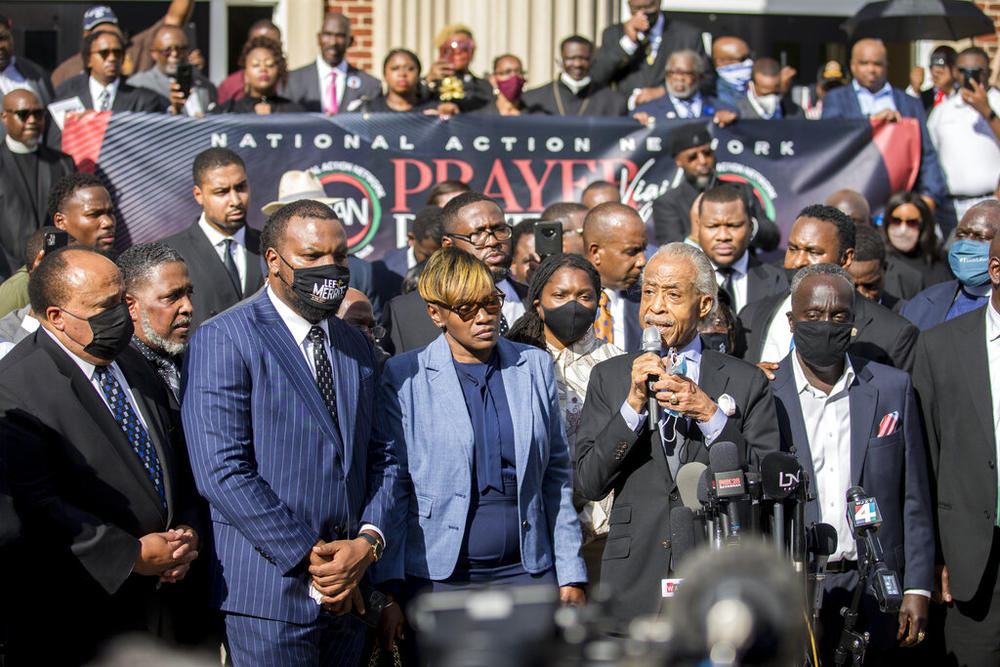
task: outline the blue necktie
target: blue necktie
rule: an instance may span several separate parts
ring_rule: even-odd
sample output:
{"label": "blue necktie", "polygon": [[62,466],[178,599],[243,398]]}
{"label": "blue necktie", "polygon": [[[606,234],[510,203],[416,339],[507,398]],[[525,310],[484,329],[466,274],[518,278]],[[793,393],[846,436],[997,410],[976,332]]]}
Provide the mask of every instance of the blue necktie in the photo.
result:
{"label": "blue necktie", "polygon": [[148,434],[118,381],[106,366],[99,366],[94,369],[96,377],[111,409],[112,414],[144,468],[148,478],[159,496],[162,506],[166,509],[163,475],[160,462]]}
{"label": "blue necktie", "polygon": [[984,305],[988,302],[989,295],[985,295],[981,297],[969,294],[962,286],[955,301],[950,308],[946,317],[946,321],[954,318],[971,311]]}

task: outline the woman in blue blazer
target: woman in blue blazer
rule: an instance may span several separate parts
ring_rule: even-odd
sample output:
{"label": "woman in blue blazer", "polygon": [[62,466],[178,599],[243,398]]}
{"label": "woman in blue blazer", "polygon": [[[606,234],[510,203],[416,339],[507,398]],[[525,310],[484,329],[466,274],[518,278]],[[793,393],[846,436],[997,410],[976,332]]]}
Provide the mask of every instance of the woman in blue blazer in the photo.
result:
{"label": "woman in blue blazer", "polygon": [[385,554],[372,573],[376,582],[404,580],[407,594],[481,586],[537,583],[558,585],[562,603],[582,603],[586,571],[580,554],[581,532],[572,502],[571,464],[563,429],[551,358],[544,351],[498,338],[503,295],[496,288],[489,269],[482,261],[454,247],[444,247],[430,258],[418,284],[430,316],[443,333],[427,346],[388,360],[378,393],[383,416],[378,422],[376,437],[387,440],[399,455],[399,480]]}

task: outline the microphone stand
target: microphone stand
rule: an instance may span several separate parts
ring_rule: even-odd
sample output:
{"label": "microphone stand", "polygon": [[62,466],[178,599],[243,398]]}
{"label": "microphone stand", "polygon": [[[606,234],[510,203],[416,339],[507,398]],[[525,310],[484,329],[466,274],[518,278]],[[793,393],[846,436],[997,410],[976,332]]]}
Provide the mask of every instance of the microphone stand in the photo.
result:
{"label": "microphone stand", "polygon": [[867,587],[872,565],[868,553],[863,556],[859,570],[859,579],[852,597],[850,606],[842,608],[841,614],[844,618],[844,624],[838,646],[835,652],[835,663],[838,667],[842,667],[850,660],[850,664],[855,667],[861,667],[864,661],[864,657],[870,637],[869,632],[862,632],[855,629],[858,618],[858,611],[863,592]]}

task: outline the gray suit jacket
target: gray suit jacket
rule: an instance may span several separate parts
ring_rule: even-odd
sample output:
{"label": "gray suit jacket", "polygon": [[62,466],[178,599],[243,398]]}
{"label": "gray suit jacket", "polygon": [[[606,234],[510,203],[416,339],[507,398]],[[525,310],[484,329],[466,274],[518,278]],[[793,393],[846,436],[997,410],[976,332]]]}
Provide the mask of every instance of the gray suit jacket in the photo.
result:
{"label": "gray suit jacket", "polygon": [[[156,66],[135,74],[128,79],[128,84],[134,87],[148,89],[169,100],[170,94],[170,86],[172,79]],[[202,110],[207,113],[213,109],[217,102],[217,90],[210,80],[195,69],[191,72],[193,76],[192,87],[192,95],[196,95],[201,105]]]}
{"label": "gray suit jacket", "polygon": [[0,318],[0,342],[5,342],[18,343],[32,333],[21,325],[30,312],[31,309],[30,304],[21,308],[11,312]]}
{"label": "gray suit jacket", "polygon": [[[284,96],[301,105],[308,111],[322,112],[321,94],[316,63],[308,65],[290,72],[283,91]],[[343,98],[340,102],[338,114],[358,110],[365,99],[372,100],[382,94],[381,82],[358,68],[349,65]]]}

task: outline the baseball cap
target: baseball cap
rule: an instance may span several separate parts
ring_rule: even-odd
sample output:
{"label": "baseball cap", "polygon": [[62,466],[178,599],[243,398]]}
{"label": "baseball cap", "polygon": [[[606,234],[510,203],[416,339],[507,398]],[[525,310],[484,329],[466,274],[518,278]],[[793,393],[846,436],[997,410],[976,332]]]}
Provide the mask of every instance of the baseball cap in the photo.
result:
{"label": "baseball cap", "polygon": [[118,25],[118,18],[109,6],[103,5],[90,7],[83,16],[83,30],[89,31],[101,24],[108,23]]}

